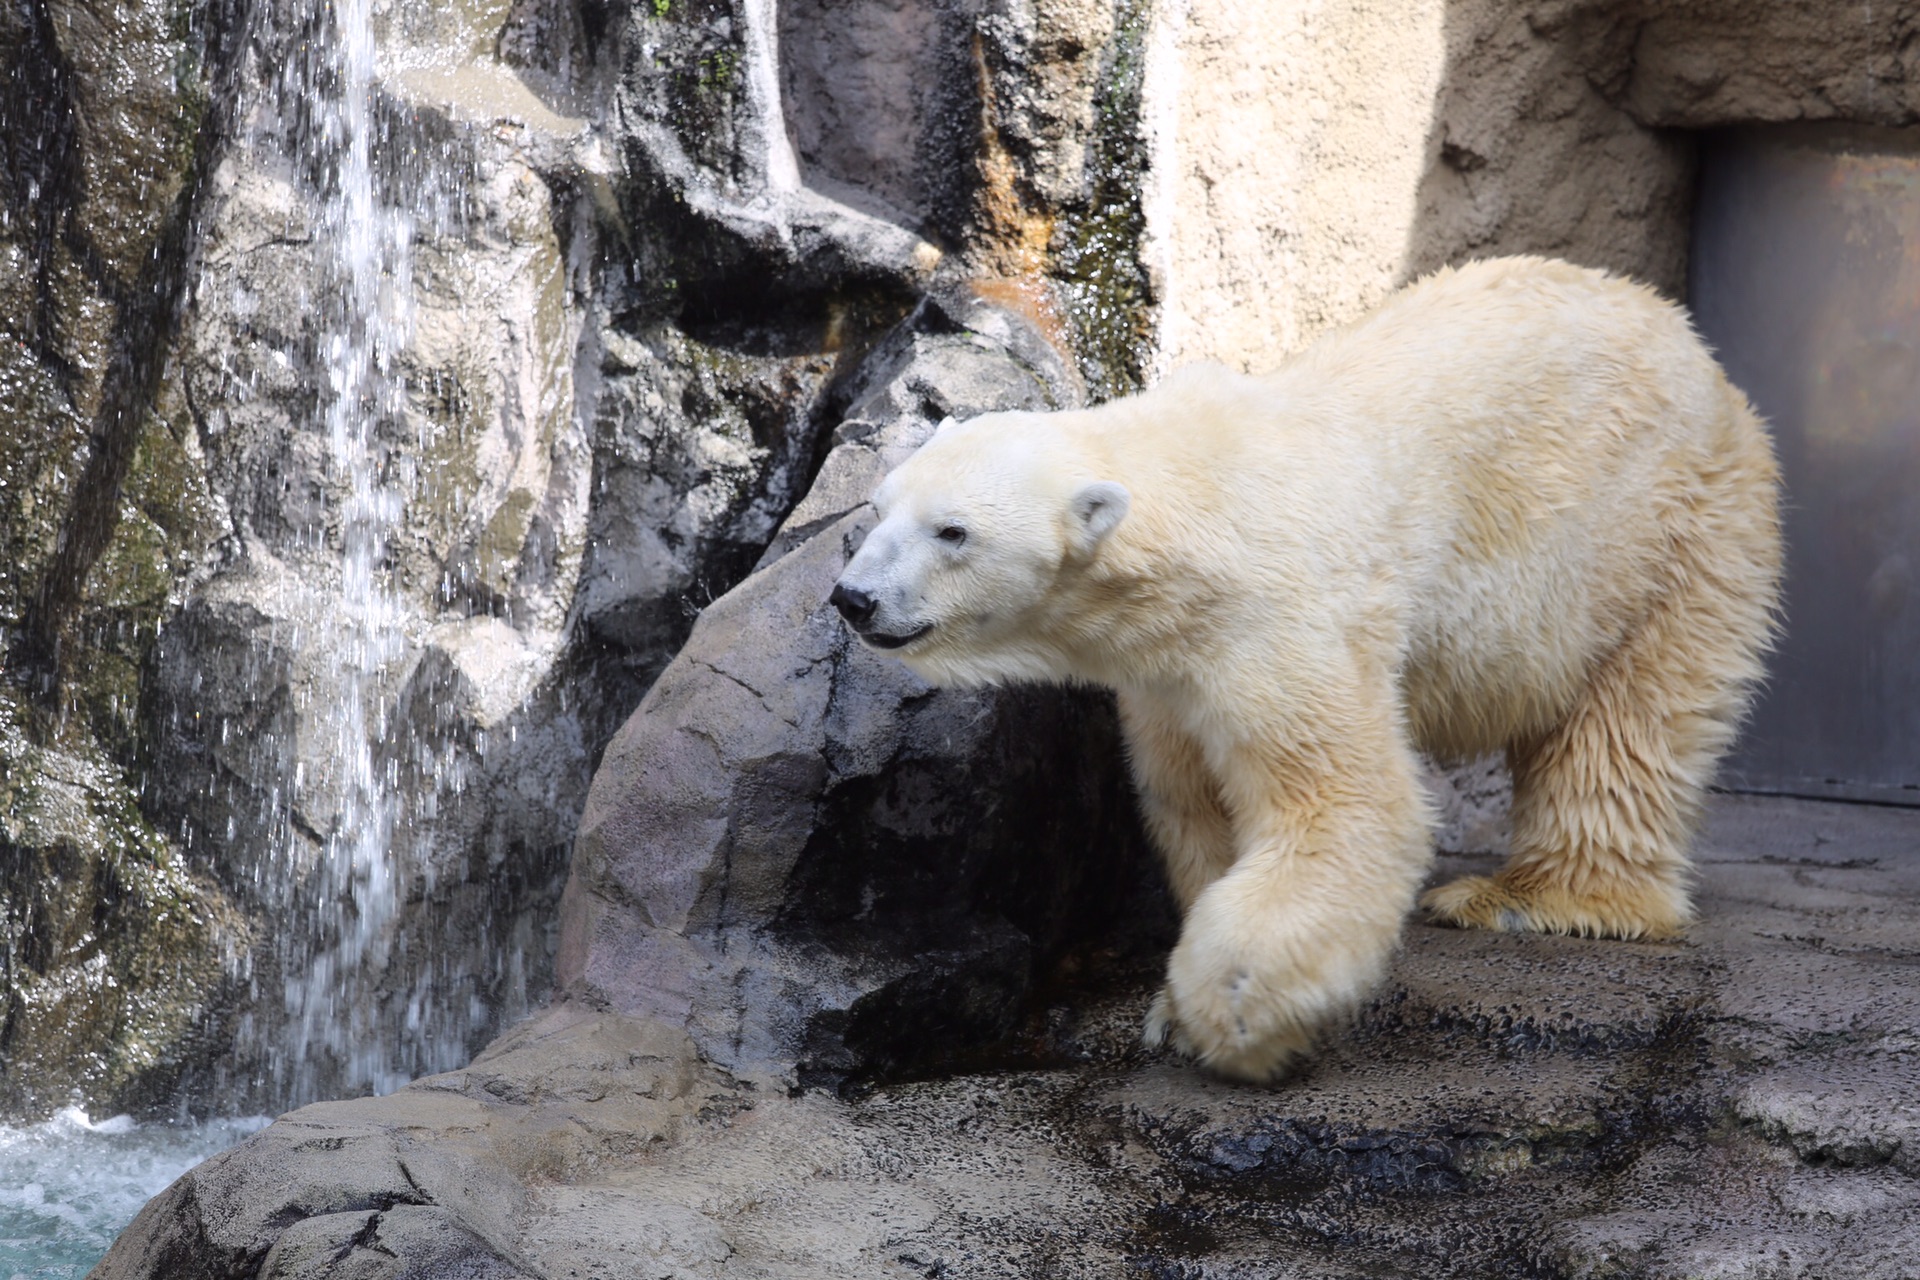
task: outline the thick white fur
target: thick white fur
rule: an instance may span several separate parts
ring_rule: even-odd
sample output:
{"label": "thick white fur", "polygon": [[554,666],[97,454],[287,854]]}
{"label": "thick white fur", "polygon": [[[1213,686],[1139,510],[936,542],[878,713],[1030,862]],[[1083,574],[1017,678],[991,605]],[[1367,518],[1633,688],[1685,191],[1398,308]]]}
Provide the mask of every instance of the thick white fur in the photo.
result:
{"label": "thick white fur", "polygon": [[1266,1079],[1308,1049],[1316,1032],[1378,981],[1430,861],[1430,835],[1415,749],[1454,759],[1503,748],[1515,769],[1514,852],[1500,875],[1445,884],[1426,899],[1435,917],[1455,925],[1627,936],[1667,934],[1689,917],[1685,847],[1704,784],[1742,714],[1770,634],[1780,566],[1775,463],[1762,424],[1673,306],[1633,283],[1562,263],[1509,258],[1442,272],[1395,294],[1371,317],[1326,337],[1266,378],[1197,366],[1138,396],[1079,413],[991,415],[946,428],[883,483],[875,499],[882,518],[841,579],[871,596],[876,637],[919,635],[894,652],[934,682],[1088,681],[1116,688],[1145,814],[1187,918],[1147,1028],[1231,1076]]}

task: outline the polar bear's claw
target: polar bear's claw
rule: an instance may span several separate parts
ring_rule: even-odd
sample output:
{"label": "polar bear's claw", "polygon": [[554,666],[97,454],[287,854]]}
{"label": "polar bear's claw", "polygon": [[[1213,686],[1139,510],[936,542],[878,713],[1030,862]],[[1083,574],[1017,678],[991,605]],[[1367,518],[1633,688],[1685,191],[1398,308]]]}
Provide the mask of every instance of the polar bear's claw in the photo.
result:
{"label": "polar bear's claw", "polygon": [[1143,1022],[1142,1037],[1144,1045],[1149,1049],[1159,1049],[1167,1046],[1172,1036],[1175,1023],[1169,994],[1164,987],[1155,994]]}
{"label": "polar bear's claw", "polygon": [[1457,928],[1504,932],[1553,932],[1535,919],[1523,897],[1490,876],[1467,876],[1429,890],[1421,899],[1421,906],[1435,923]]}

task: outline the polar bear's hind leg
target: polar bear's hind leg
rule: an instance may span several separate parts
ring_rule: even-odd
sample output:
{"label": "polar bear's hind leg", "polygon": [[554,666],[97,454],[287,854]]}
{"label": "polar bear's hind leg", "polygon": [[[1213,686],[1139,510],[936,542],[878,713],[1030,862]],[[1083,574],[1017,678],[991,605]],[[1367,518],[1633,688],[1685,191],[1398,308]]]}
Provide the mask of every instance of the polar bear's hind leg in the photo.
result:
{"label": "polar bear's hind leg", "polygon": [[1458,879],[1429,891],[1421,903],[1436,921],[1461,927],[1631,938],[1670,936],[1691,918],[1687,845],[1716,763],[1734,738],[1772,633],[1772,609],[1780,567],[1772,499],[1772,461],[1754,427],[1757,451],[1718,477],[1725,483],[1752,486],[1758,496],[1712,505],[1675,544],[1675,572],[1640,626],[1601,663],[1561,724],[1538,740],[1509,747],[1514,783],[1512,856],[1495,876]]}

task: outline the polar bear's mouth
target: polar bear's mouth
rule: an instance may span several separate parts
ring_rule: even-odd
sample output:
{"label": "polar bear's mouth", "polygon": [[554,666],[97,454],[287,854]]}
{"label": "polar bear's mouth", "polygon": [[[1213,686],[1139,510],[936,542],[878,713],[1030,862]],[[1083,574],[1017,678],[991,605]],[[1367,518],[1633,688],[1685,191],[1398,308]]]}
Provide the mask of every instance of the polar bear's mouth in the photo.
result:
{"label": "polar bear's mouth", "polygon": [[887,650],[898,649],[928,634],[933,628],[931,623],[908,633],[899,635],[876,632],[861,632],[862,639],[874,647]]}

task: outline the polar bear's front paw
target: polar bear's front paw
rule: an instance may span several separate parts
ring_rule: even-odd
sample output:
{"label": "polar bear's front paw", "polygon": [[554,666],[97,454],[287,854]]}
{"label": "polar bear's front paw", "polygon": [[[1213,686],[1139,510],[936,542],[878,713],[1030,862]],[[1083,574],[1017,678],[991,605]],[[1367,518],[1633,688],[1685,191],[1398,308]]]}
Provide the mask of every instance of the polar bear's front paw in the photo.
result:
{"label": "polar bear's front paw", "polygon": [[1316,1020],[1304,1019],[1288,1000],[1263,1001],[1255,1008],[1252,973],[1239,967],[1212,991],[1203,983],[1183,999],[1178,981],[1170,979],[1155,997],[1143,1022],[1143,1042],[1150,1048],[1168,1047],[1226,1076],[1254,1082],[1270,1081],[1314,1047]]}
{"label": "polar bear's front paw", "polygon": [[[1149,1043],[1168,1043],[1220,1074],[1254,1082],[1270,1081],[1311,1052],[1328,1026],[1355,1007],[1382,974],[1393,947],[1406,904],[1382,893],[1341,896],[1316,880],[1281,877],[1276,889],[1272,869],[1256,863],[1253,872],[1237,868],[1205,890],[1190,908],[1180,941],[1169,960],[1165,987],[1149,1012],[1145,1029]],[[1321,863],[1306,868],[1320,875]]]}

